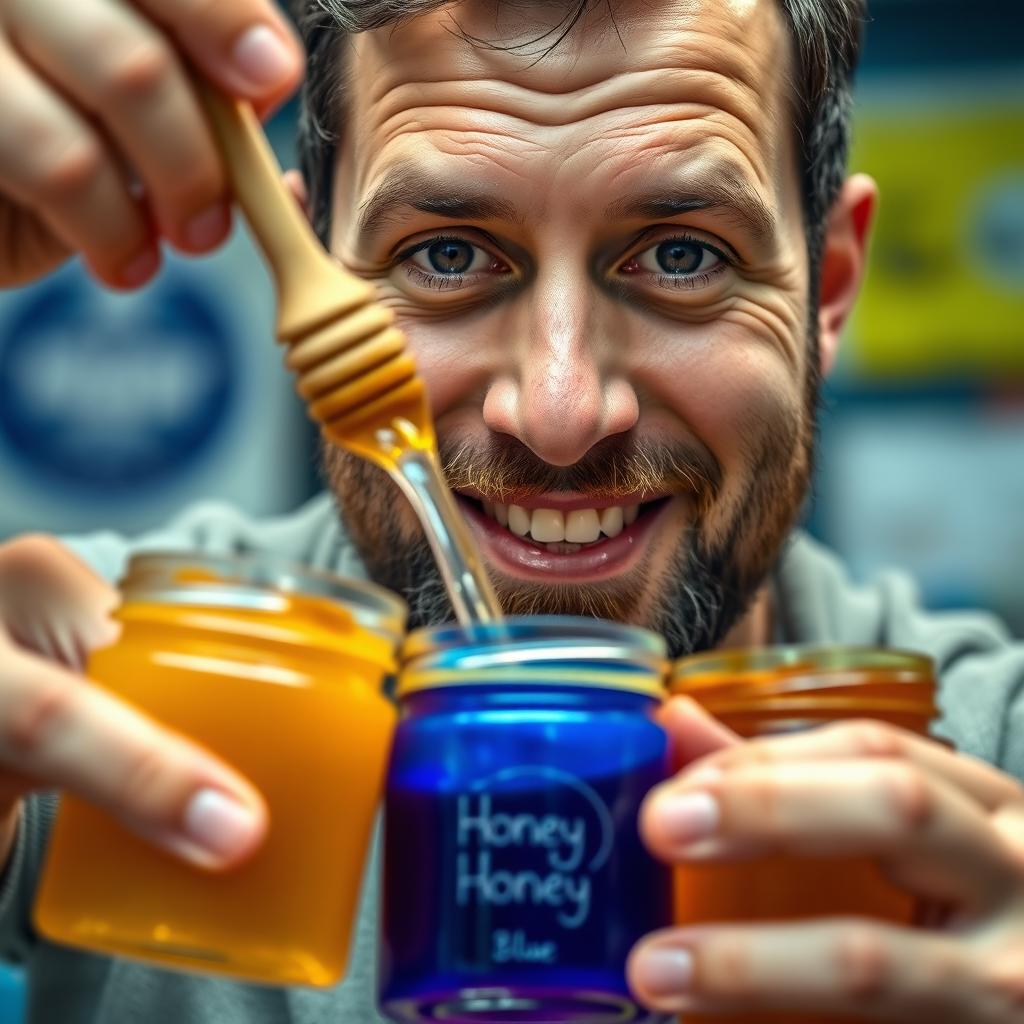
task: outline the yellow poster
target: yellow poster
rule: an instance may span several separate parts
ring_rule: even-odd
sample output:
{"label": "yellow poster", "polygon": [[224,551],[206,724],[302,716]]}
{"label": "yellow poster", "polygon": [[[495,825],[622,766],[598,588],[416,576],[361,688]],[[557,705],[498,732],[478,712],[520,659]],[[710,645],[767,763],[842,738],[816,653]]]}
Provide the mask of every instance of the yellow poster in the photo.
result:
{"label": "yellow poster", "polygon": [[986,377],[1024,374],[1024,105],[986,108],[956,105],[952,110],[930,105],[888,109],[876,101],[859,110],[852,168],[872,174],[880,182],[881,198],[867,281],[853,322],[848,355],[851,370],[867,377],[908,378],[961,376]]}

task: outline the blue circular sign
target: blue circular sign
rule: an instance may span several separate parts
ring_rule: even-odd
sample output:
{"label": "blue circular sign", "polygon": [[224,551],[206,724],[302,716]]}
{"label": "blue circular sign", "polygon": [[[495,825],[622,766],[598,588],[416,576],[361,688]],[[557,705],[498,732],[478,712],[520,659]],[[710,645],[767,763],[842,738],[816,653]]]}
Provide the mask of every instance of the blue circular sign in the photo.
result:
{"label": "blue circular sign", "polygon": [[9,315],[0,324],[0,438],[25,466],[53,481],[106,492],[154,485],[174,477],[203,456],[221,431],[233,400],[237,370],[226,318],[211,299],[183,276],[167,275],[156,288],[132,297],[102,296],[79,269],[71,268],[19,295]]}

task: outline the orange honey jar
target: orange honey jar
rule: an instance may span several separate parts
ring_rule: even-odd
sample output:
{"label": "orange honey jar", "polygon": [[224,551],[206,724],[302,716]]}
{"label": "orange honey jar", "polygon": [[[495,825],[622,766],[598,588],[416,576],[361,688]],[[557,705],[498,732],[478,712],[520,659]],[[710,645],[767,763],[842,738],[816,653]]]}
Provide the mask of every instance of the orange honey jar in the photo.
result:
{"label": "orange honey jar", "polygon": [[[889,649],[780,647],[707,653],[682,659],[674,666],[670,687],[673,694],[687,695],[745,739],[806,729],[845,719],[878,719],[925,736],[937,715],[934,667],[929,657]],[[920,911],[915,898],[889,881],[873,858],[773,856],[751,861],[676,867],[674,882],[675,923],[682,925],[727,922],[793,921],[828,917],[867,917],[900,924],[912,924]],[[686,1024],[751,1024],[770,1021],[782,1024],[839,1024],[839,1017],[743,1013],[743,1017],[685,1015]]]}
{"label": "orange honey jar", "polygon": [[122,586],[123,602],[116,615],[123,628],[117,644],[92,654],[89,676],[165,725],[206,746],[251,781],[262,794],[269,810],[269,830],[263,845],[239,867],[223,873],[204,872],[143,841],[100,810],[68,795],[62,799],[35,908],[35,926],[51,940],[188,969],[207,970],[265,983],[329,985],[344,974],[367,851],[380,799],[396,714],[381,685],[393,670],[407,610],[398,598],[377,587],[260,556],[146,555],[133,558]]}

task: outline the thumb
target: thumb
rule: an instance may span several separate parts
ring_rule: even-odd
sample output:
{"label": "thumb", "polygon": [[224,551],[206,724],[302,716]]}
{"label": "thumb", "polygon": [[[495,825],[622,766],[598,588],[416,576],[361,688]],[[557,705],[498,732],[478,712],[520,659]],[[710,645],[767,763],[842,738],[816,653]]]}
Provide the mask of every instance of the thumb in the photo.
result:
{"label": "thumb", "polygon": [[672,754],[673,769],[677,770],[700,758],[727,747],[734,746],[742,742],[741,737],[712,716],[690,697],[674,696],[659,711],[659,722],[669,735]]}
{"label": "thumb", "polygon": [[119,625],[109,616],[120,600],[117,590],[96,574],[58,541],[45,535],[24,535],[0,547],[0,628],[18,646],[79,671],[83,669],[86,656],[92,649],[112,643],[118,635]]}
{"label": "thumb", "polygon": [[[659,722],[668,734],[675,777],[654,787],[646,796],[641,807],[638,819],[640,834],[649,851],[658,858],[668,863],[673,861],[677,845],[674,806],[678,808],[677,785],[682,771],[694,761],[723,749],[741,744],[742,738],[713,717],[699,704],[690,697],[674,696],[659,710]],[[705,801],[712,799],[705,794],[696,794]]]}

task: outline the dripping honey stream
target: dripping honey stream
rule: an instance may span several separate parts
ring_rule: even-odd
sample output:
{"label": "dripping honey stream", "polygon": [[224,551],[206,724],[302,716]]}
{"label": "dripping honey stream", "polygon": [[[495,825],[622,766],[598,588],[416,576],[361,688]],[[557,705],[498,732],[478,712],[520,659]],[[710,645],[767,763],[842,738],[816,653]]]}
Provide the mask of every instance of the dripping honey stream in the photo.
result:
{"label": "dripping honey stream", "polygon": [[501,611],[475,542],[442,473],[427,396],[405,338],[391,312],[376,303],[373,286],[345,270],[325,251],[281,179],[282,172],[251,106],[229,99],[196,76],[194,82],[223,156],[233,194],[266,261],[278,294],[276,338],[288,347],[285,363],[297,376],[296,387],[326,439],[382,467],[400,487],[418,515],[444,580],[458,621],[464,626],[501,620]]}

